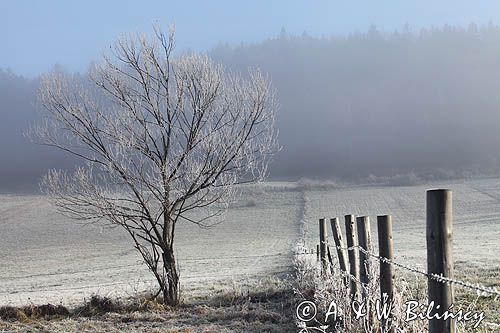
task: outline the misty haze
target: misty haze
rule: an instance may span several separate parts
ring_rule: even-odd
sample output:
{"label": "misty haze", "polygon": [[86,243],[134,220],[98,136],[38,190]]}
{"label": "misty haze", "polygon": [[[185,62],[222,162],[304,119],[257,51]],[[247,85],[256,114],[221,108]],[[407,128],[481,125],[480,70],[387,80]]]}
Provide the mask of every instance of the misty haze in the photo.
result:
{"label": "misty haze", "polygon": [[[364,182],[372,178],[405,175],[409,182],[425,179],[443,179],[499,174],[498,155],[500,142],[496,126],[500,120],[498,91],[500,87],[500,28],[493,25],[479,27],[471,22],[468,28],[448,26],[411,31],[407,28],[393,33],[380,32],[374,25],[368,32],[320,39],[304,34],[300,36],[288,35],[284,29],[278,37],[245,46],[219,46],[208,52],[212,57],[231,69],[244,72],[248,66],[258,66],[272,78],[281,104],[277,123],[283,150],[276,155],[271,166],[271,179],[295,179],[306,177]],[[22,135],[36,118],[35,103],[39,78],[27,79],[3,69],[0,80],[2,111],[1,136],[3,161],[0,170],[3,192],[21,187],[35,188],[39,178],[48,167],[64,165],[70,167],[76,162],[60,154],[31,145]]]}
{"label": "misty haze", "polygon": [[[309,332],[313,330],[351,332],[497,332],[500,328],[500,27],[500,7],[492,2],[434,4],[429,2],[387,5],[293,2],[238,4],[228,1],[212,4],[194,1],[141,8],[132,3],[85,6],[6,2],[0,5],[0,44],[6,44],[0,59],[0,332]],[[424,307],[433,302],[450,311],[470,311],[472,319],[405,318],[405,305],[413,299]],[[354,300],[368,304],[387,301],[395,307],[388,318],[376,318],[374,306],[358,319],[350,309]],[[314,319],[301,317],[314,306]],[[326,316],[334,302],[341,310]]]}

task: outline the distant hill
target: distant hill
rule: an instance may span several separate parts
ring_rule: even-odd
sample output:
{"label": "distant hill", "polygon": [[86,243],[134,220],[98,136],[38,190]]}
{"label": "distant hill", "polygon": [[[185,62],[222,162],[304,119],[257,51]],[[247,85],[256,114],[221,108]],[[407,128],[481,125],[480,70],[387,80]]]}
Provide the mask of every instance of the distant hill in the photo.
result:
{"label": "distant hill", "polygon": [[283,32],[278,37],[261,43],[234,47],[221,45],[212,51],[211,55],[234,69],[243,70],[250,66],[258,66],[270,75],[277,89],[282,107],[278,117],[280,140],[285,149],[276,157],[272,175],[335,177],[357,179],[370,175],[383,176],[411,173],[454,177],[470,173],[490,173],[499,170],[500,143],[500,27],[492,25],[481,27],[471,24],[468,29],[447,26],[422,30],[415,34],[406,29],[386,35],[373,27],[366,33],[353,34],[345,38],[312,38],[305,33],[301,36],[290,36]]}
{"label": "distant hill", "polygon": [[[447,26],[412,32],[407,30],[386,34],[373,27],[367,32],[340,38],[312,38],[305,33],[300,36],[290,36],[284,31],[275,38],[254,44],[234,46],[220,45],[208,53],[234,70],[244,71],[250,66],[257,66],[270,75],[277,90],[281,108],[277,119],[283,149],[275,158],[271,168],[272,178],[289,178],[310,177],[354,180],[403,175],[432,178],[452,178],[469,174],[498,173],[500,168],[500,27],[492,25],[481,27],[472,24],[466,29]],[[59,151],[30,144],[22,134],[37,117],[34,106],[39,79],[26,79],[8,71],[0,70],[0,191],[35,189],[40,176],[50,167],[70,167],[76,162]]]}

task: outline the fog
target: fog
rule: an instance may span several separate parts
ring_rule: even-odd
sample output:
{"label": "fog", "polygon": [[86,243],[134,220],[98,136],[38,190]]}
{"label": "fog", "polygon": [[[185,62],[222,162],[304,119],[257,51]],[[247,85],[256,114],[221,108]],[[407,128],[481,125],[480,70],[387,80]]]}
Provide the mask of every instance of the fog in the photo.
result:
{"label": "fog", "polygon": [[[302,177],[356,181],[376,180],[397,177],[418,181],[418,179],[451,178],[497,174],[500,169],[500,27],[492,25],[481,27],[471,24],[467,29],[447,26],[413,32],[405,28],[393,33],[381,33],[374,27],[364,33],[356,33],[346,37],[314,38],[307,35],[291,36],[283,30],[279,36],[259,43],[230,46],[221,44],[208,53],[232,70],[244,71],[249,67],[257,66],[270,75],[281,105],[278,115],[279,140],[283,148],[275,157],[270,170],[271,179],[297,179]],[[36,94],[39,78],[26,79],[4,69],[0,74],[0,191],[35,189],[40,176],[50,167],[71,167],[75,162],[62,152],[30,143],[23,134],[36,119]]]}
{"label": "fog", "polygon": [[380,33],[374,26],[366,34],[354,34],[346,38],[314,39],[305,34],[299,37],[288,36],[284,30],[278,38],[254,45],[235,47],[221,46],[212,51],[213,56],[236,69],[257,65],[270,74],[277,89],[282,107],[277,121],[284,151],[276,157],[272,175],[300,176],[337,177],[358,180],[370,175],[385,176],[413,173],[422,177],[459,177],[470,174],[497,172],[500,148],[500,28],[492,25],[480,28],[472,24],[466,29],[447,26],[412,33],[406,30],[389,34]]}

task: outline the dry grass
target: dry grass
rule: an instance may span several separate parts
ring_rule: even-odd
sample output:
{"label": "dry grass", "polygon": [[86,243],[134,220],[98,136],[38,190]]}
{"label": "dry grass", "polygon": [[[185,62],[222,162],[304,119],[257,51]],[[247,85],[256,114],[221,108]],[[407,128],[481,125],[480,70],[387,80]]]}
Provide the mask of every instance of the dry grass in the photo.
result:
{"label": "dry grass", "polygon": [[294,330],[295,326],[291,319],[293,314],[291,282],[285,279],[269,278],[261,280],[222,287],[204,298],[187,296],[182,305],[174,309],[152,300],[146,294],[125,300],[114,300],[104,297],[94,296],[87,302],[81,306],[61,314],[52,312],[46,313],[39,311],[25,311],[29,307],[19,308],[3,308],[0,312],[0,332],[166,332],[281,332]]}
{"label": "dry grass", "polygon": [[[349,287],[344,284],[344,278],[337,266],[326,277],[319,274],[319,268],[315,256],[297,256],[296,263],[299,275],[296,293],[296,303],[305,300],[313,301],[317,307],[317,323],[310,322],[306,325],[317,327],[321,325],[328,325],[330,329],[337,327],[337,332],[383,332],[380,321],[376,320],[373,311],[358,320],[350,310],[352,302]],[[396,270],[394,305],[394,325],[398,332],[413,332],[418,333],[427,331],[427,320],[417,320],[409,322],[405,321],[405,302],[415,300],[422,304],[427,304],[427,281],[423,277]],[[471,327],[475,322],[465,324],[462,322],[457,325],[458,332],[500,332],[500,300],[490,296],[478,295],[473,291],[465,289],[456,288],[455,306],[453,312],[460,309],[478,312],[484,311],[486,319],[476,328]],[[461,272],[456,278],[472,282],[480,282],[488,286],[500,287],[499,269],[481,270],[471,267],[467,269],[459,265],[457,271]],[[367,304],[372,304],[379,299],[378,262],[371,261],[371,283],[365,288]],[[324,316],[333,300],[339,309],[336,321],[332,315],[327,322]]]}
{"label": "dry grass", "polygon": [[0,307],[0,318],[7,320],[15,320],[25,322],[31,319],[36,319],[50,317],[66,317],[70,315],[69,311],[65,306],[59,305],[46,304],[44,305],[31,305],[23,307],[18,307],[6,306]]}

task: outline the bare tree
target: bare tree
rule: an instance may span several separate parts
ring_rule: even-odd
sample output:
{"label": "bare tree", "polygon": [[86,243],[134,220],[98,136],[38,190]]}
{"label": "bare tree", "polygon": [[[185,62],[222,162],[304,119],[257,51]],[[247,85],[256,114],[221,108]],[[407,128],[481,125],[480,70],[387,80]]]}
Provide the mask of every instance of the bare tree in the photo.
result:
{"label": "bare tree", "polygon": [[153,39],[137,36],[119,39],[112,48],[112,52],[90,71],[87,82],[69,78],[63,74],[54,72],[44,78],[40,93],[40,98],[46,117],[33,131],[38,142],[62,149],[86,161],[71,174],[65,171],[51,170],[42,181],[42,189],[49,194],[60,211],[75,219],[90,221],[102,221],[123,227],[128,233],[157,281],[165,303],[176,306],[179,301],[179,274],[174,255],[174,240],[176,225],[181,221],[208,227],[220,220],[241,184],[259,181],[265,177],[270,155],[278,149],[274,124],[276,105],[270,81],[257,70],[241,75],[229,72],[205,56],[191,54],[173,58],[172,51],[174,46],[173,33],[166,35],[156,28]]}

